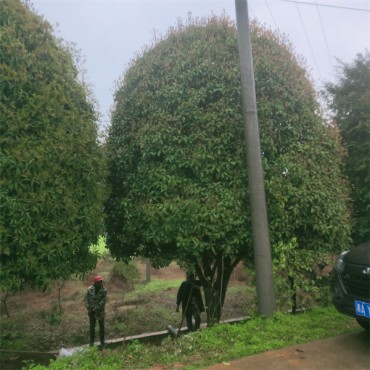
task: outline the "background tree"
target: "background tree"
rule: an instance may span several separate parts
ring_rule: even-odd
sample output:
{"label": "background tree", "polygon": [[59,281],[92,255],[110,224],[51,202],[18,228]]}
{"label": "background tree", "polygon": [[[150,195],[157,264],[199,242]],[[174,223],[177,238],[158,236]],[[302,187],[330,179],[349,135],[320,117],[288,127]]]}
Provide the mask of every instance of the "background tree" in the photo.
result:
{"label": "background tree", "polygon": [[[219,320],[230,275],[238,262],[251,260],[253,251],[247,185],[247,174],[245,162],[237,42],[235,25],[226,17],[212,17],[208,19],[189,20],[187,24],[180,23],[163,38],[132,61],[115,94],[115,104],[107,145],[110,194],[106,204],[107,243],[113,256],[124,259],[137,255],[149,256],[154,265],[162,266],[174,259],[198,274],[204,285],[208,325]],[[338,140],[321,122],[314,91],[303,69],[287,43],[277,35],[255,24],[252,28],[257,97],[272,243],[289,242],[295,236],[299,248],[328,251],[343,248],[349,240],[346,182],[340,174],[341,155]]]}
{"label": "background tree", "polygon": [[73,51],[53,35],[52,27],[32,10],[27,4],[17,0],[2,0],[0,10],[0,156],[1,180],[0,203],[0,232],[1,236],[0,255],[1,259],[0,286],[3,290],[19,290],[24,282],[36,287],[45,288],[51,280],[68,277],[71,273],[83,273],[95,266],[97,257],[89,251],[89,244],[96,242],[101,229],[100,150],[97,141],[97,118],[85,84],[79,81],[79,73],[74,62]]}
{"label": "background tree", "polygon": [[345,159],[345,173],[348,177],[351,184],[351,192],[353,203],[353,214],[355,222],[352,233],[353,239],[356,244],[370,240],[370,103],[370,54],[367,50],[364,54],[358,54],[356,58],[353,62],[348,64],[342,63],[339,64],[339,77],[337,83],[329,83],[325,86],[330,98],[330,107],[333,112],[333,117],[338,126],[343,139],[344,146],[347,150],[348,154]]}

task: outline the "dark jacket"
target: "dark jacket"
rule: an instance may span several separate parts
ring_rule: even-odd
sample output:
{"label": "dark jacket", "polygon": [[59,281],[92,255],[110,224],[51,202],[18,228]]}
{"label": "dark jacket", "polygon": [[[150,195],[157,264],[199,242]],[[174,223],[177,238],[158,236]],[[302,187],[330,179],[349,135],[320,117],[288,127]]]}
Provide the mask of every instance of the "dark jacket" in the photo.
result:
{"label": "dark jacket", "polygon": [[107,291],[105,287],[103,286],[98,290],[96,289],[94,285],[88,288],[84,299],[84,303],[88,311],[89,315],[93,314],[99,319],[105,318],[104,317],[105,310],[105,306],[107,299]]}
{"label": "dark jacket", "polygon": [[204,306],[202,296],[200,291],[201,283],[195,280],[191,281],[187,280],[180,285],[177,296],[177,305],[182,305],[182,309],[183,313],[190,313],[195,308],[202,312],[204,311]]}

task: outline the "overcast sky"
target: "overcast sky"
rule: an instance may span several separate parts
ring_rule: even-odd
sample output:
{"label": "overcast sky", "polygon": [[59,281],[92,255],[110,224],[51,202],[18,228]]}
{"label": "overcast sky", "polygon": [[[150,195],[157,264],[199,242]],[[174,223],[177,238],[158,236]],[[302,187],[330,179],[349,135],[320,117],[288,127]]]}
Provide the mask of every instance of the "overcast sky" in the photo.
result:
{"label": "overcast sky", "polygon": [[[201,17],[213,14],[220,15],[224,11],[230,18],[235,20],[235,0],[31,0],[34,8],[52,24],[60,37],[69,42],[74,42],[86,61],[84,65],[87,72],[87,80],[92,86],[94,95],[99,104],[102,117],[102,124],[107,125],[109,121],[109,111],[112,106],[115,83],[122,75],[131,59],[147,45],[152,43],[154,32],[163,34],[172,26],[176,26],[178,18],[187,19],[189,11],[193,17]],[[336,73],[337,58],[346,63],[352,62],[357,54],[370,49],[370,0],[248,0],[249,16],[271,28],[285,34],[292,44],[296,53],[305,59],[309,70],[314,79],[317,90],[321,87],[323,82],[334,81]]]}

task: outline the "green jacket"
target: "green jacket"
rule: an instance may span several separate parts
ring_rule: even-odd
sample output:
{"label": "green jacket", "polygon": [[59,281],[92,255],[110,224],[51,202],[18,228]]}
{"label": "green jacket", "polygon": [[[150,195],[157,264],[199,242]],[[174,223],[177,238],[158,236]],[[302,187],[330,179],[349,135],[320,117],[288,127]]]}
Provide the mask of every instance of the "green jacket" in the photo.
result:
{"label": "green jacket", "polygon": [[94,285],[93,285],[88,288],[84,299],[84,303],[88,311],[89,315],[94,314],[98,317],[103,318],[104,318],[105,306],[107,299],[107,291],[105,287],[103,286],[98,290],[97,291]]}

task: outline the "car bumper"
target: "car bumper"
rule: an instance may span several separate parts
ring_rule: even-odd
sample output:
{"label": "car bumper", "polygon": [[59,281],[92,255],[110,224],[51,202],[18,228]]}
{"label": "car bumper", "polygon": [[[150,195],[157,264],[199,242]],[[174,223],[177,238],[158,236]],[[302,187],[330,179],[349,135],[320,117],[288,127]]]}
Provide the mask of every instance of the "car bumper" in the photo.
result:
{"label": "car bumper", "polygon": [[357,297],[347,293],[340,275],[334,270],[334,275],[332,283],[332,300],[333,304],[338,311],[349,316],[355,317],[356,319],[366,321],[370,321],[370,319],[362,316],[356,315],[355,301],[360,300],[368,303],[368,299],[363,297]]}

